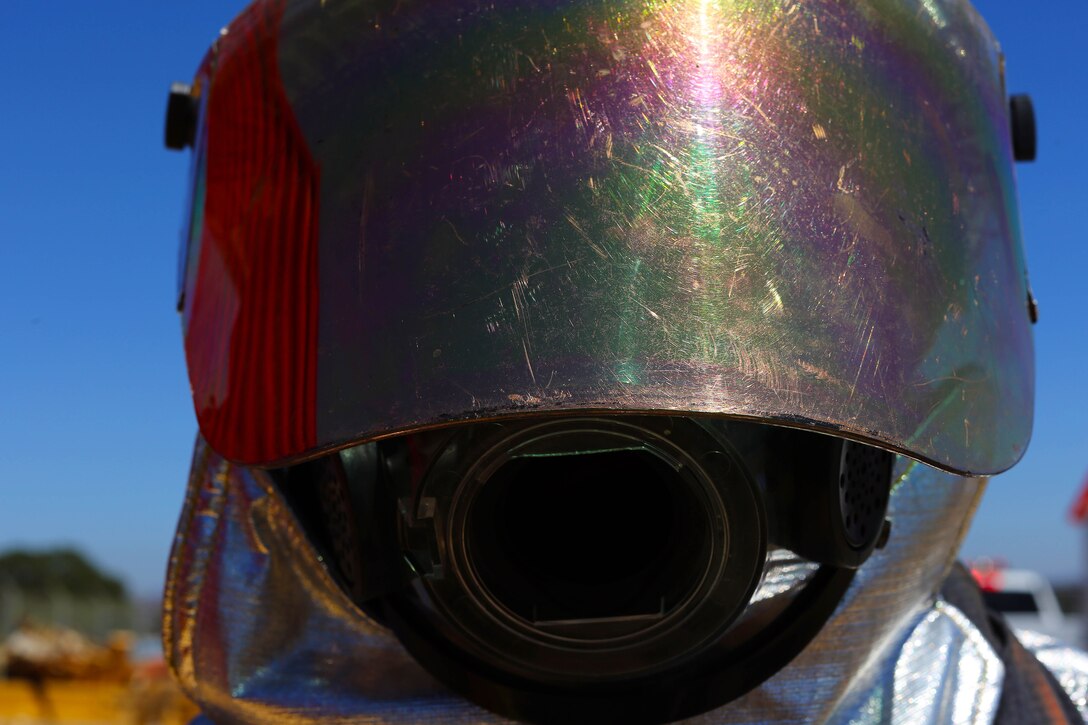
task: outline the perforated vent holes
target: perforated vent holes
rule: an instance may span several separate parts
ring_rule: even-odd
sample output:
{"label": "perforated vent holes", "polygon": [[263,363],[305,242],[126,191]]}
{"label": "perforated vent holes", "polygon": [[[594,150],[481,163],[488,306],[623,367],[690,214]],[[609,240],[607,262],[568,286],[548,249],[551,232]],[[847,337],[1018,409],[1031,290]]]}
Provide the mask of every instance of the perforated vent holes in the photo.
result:
{"label": "perforated vent holes", "polygon": [[335,559],[335,565],[346,584],[348,591],[355,593],[361,583],[359,567],[359,545],[354,523],[354,515],[348,490],[338,466],[329,466],[322,473],[318,487],[320,503],[329,540]]}
{"label": "perforated vent holes", "polygon": [[844,446],[839,481],[839,493],[840,511],[847,540],[852,547],[862,548],[869,544],[879,532],[882,526],[888,501],[893,454],[867,445],[848,442]]}

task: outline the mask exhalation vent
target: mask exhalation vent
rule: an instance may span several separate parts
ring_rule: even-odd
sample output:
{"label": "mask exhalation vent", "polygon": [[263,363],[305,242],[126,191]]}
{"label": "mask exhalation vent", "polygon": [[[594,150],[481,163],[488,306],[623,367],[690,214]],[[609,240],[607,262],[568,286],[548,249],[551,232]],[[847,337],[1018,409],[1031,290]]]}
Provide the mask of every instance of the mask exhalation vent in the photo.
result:
{"label": "mask exhalation vent", "polygon": [[845,536],[852,547],[859,548],[865,546],[877,535],[883,524],[889,493],[889,482],[894,456],[889,452],[869,446],[848,441],[843,447],[843,457],[839,480],[839,500]]}

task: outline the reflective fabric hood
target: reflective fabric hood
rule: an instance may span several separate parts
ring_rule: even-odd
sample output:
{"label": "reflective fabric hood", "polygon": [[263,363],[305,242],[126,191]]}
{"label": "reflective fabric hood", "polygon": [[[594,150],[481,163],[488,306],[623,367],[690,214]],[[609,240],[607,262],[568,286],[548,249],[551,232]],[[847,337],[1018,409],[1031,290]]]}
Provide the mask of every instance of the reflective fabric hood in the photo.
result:
{"label": "reflective fabric hood", "polygon": [[1033,361],[1001,55],[987,28],[967,2],[926,0],[751,2],[739,0],[570,0],[486,2],[475,0],[257,0],[218,39],[197,77],[201,122],[197,132],[191,223],[182,264],[182,304],[190,377],[202,434],[217,452],[234,461],[267,466],[370,439],[460,421],[559,411],[678,411],[749,418],[828,431],[880,445],[955,472],[987,474],[1005,470],[1023,455],[1032,422]]}
{"label": "reflective fabric hood", "polygon": [[[266,470],[230,464],[200,441],[195,452],[191,478],[171,557],[164,603],[164,652],[182,686],[214,722],[301,725],[307,723],[509,723],[449,691],[429,676],[389,631],[350,602],[320,558]],[[933,605],[985,486],[984,479],[960,478],[899,458],[889,512],[895,535],[860,568],[840,607],[817,636],[790,664],[743,697],[688,721],[702,724],[792,722],[877,723],[991,723],[1003,683],[1002,663],[970,623],[952,607]]]}

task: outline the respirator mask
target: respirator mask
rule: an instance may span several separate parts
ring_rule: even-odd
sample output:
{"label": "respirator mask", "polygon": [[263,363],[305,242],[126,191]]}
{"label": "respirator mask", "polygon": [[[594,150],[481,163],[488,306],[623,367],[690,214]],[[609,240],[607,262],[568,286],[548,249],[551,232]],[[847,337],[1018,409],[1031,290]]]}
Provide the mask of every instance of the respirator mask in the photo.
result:
{"label": "respirator mask", "polygon": [[366,612],[392,629],[412,655],[440,680],[460,694],[503,715],[536,721],[669,721],[707,711],[747,692],[789,662],[815,635],[835,608],[857,568],[890,533],[885,517],[894,456],[884,450],[826,435],[747,422],[667,416],[586,417],[498,421],[424,432],[361,445],[275,472],[274,478],[343,590]]}

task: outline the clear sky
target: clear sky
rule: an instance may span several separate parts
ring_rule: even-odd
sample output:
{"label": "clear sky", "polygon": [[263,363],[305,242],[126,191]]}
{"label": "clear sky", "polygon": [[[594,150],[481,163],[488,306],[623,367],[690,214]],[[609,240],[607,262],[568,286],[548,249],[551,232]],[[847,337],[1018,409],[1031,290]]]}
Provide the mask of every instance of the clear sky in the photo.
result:
{"label": "clear sky", "polygon": [[[0,2],[0,72],[0,140],[0,336],[0,547],[76,544],[141,594],[155,593],[161,582],[185,483],[196,425],[190,404],[174,297],[178,237],[189,158],[162,147],[162,120],[169,82],[189,79],[217,30],[245,5],[244,0]],[[1010,90],[1031,92],[1040,122],[1039,162],[1018,167],[1028,262],[1042,317],[1036,331],[1038,369],[1035,435],[1024,461],[1009,473],[993,480],[964,551],[969,556],[990,555],[1064,579],[1073,579],[1082,567],[1083,533],[1066,522],[1066,511],[1088,468],[1088,304],[1085,294],[1088,248],[1083,221],[1088,205],[1088,85],[1083,46],[1088,4],[1072,0],[1030,6],[1011,0],[980,0],[977,5],[1005,46]]]}

